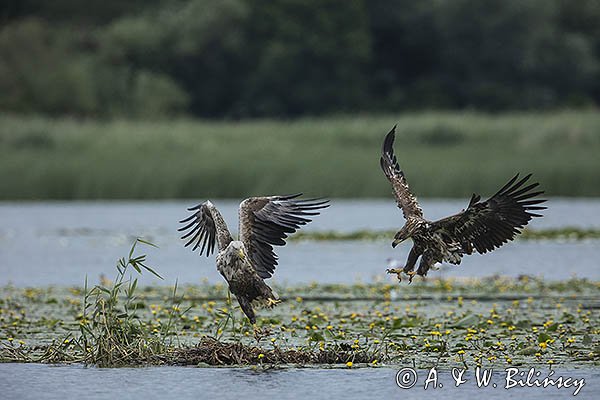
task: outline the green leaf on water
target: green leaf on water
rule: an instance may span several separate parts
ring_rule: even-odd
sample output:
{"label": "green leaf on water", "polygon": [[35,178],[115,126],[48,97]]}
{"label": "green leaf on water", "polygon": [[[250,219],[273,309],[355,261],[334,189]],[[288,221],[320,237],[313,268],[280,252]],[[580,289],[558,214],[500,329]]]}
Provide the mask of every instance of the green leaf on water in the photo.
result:
{"label": "green leaf on water", "polygon": [[514,325],[522,329],[529,329],[531,326],[531,322],[527,320],[521,320],[514,324]]}
{"label": "green leaf on water", "polygon": [[519,352],[519,354],[526,355],[534,355],[539,352],[539,349],[536,347],[530,346],[523,349]]}
{"label": "green leaf on water", "polygon": [[585,334],[582,339],[582,343],[588,345],[592,343],[592,340],[589,334]]}
{"label": "green leaf on water", "polygon": [[325,339],[322,334],[321,334],[317,332],[314,332],[310,335],[309,340],[310,341],[314,341],[318,342],[326,340]]}
{"label": "green leaf on water", "polygon": [[546,333],[540,333],[538,337],[538,343],[542,343],[552,339],[551,336]]}
{"label": "green leaf on water", "polygon": [[469,327],[473,326],[478,323],[479,319],[476,315],[473,314],[469,314],[464,317],[458,321],[453,325],[456,327]]}

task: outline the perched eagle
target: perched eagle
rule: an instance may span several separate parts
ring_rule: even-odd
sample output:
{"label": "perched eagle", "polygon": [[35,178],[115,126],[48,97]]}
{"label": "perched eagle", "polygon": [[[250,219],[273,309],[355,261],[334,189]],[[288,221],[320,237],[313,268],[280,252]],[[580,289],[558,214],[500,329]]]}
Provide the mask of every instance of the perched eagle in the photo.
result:
{"label": "perched eagle", "polygon": [[329,207],[328,200],[316,199],[297,199],[302,193],[293,195],[248,198],[241,203],[239,209],[239,240],[234,240],[222,216],[215,206],[209,200],[187,210],[195,212],[179,223],[189,223],[178,230],[183,231],[190,230],[181,237],[185,239],[191,237],[185,246],[193,245],[192,252],[200,247],[201,256],[206,250],[206,256],[211,255],[218,243],[218,253],[216,259],[217,269],[228,283],[230,292],[235,295],[242,310],[253,325],[257,323],[252,302],[271,307],[279,302],[276,295],[263,280],[271,277],[278,262],[272,246],[283,246],[288,235],[293,233],[302,226],[311,221],[310,217],[320,214],[317,210]]}
{"label": "perched eagle", "polygon": [[[436,263],[447,262],[459,265],[462,257],[476,251],[481,254],[491,251],[512,240],[533,217],[542,217],[531,210],[542,210],[547,208],[539,205],[547,200],[535,198],[544,191],[532,191],[539,183],[526,184],[531,174],[520,179],[518,174],[514,177],[495,194],[484,202],[479,195],[473,194],[467,208],[457,214],[435,221],[426,220],[415,196],[411,193],[403,172],[400,168],[393,150],[396,126],[385,137],[380,163],[382,170],[391,184],[398,206],[402,210],[406,223],[394,236],[393,247],[411,237],[414,244],[403,269],[388,269],[387,273],[395,273],[401,280],[401,273],[407,274],[410,282],[415,274],[426,276],[429,269]],[[414,268],[419,257],[422,257],[415,273]]]}

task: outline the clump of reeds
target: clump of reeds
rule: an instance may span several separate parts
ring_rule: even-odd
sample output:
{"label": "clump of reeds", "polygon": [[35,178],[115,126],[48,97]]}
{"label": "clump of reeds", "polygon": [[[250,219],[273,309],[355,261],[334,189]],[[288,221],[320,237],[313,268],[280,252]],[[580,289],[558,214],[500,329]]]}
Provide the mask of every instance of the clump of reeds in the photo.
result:
{"label": "clump of reeds", "polygon": [[164,353],[167,347],[166,335],[161,335],[160,331],[151,329],[139,320],[136,314],[137,305],[136,298],[136,292],[138,280],[130,275],[131,269],[140,274],[144,270],[162,279],[160,275],[146,264],[146,255],[134,255],[137,243],[153,246],[155,245],[138,238],[131,247],[128,257],[119,259],[117,266],[117,275],[114,283],[106,286],[97,285],[90,289],[85,284],[83,310],[83,315],[80,321],[80,328],[81,336],[72,343],[85,355],[83,361],[100,366],[108,366],[131,365],[140,363],[154,355]]}

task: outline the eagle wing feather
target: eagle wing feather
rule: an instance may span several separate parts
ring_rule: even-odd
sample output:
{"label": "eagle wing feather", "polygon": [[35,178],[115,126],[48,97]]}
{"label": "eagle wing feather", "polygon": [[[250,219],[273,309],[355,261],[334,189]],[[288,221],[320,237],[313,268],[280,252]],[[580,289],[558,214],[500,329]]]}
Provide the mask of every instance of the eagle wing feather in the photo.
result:
{"label": "eagle wing feather", "polygon": [[193,211],[193,214],[179,222],[186,225],[178,229],[180,232],[188,230],[181,238],[186,239],[190,238],[185,245],[186,247],[192,245],[192,252],[201,246],[200,251],[201,256],[205,251],[206,257],[213,253],[217,242],[220,251],[224,250],[233,239],[221,214],[210,201],[206,201],[194,207],[188,208],[188,211]]}
{"label": "eagle wing feather", "polygon": [[405,219],[416,217],[422,218],[423,214],[422,210],[416,198],[411,192],[405,177],[404,173],[401,169],[394,154],[393,145],[395,137],[395,132],[396,126],[394,126],[390,132],[386,135],[383,145],[380,161],[381,167],[385,175],[390,182],[395,196],[398,207],[402,210]]}
{"label": "eagle wing feather", "polygon": [[533,217],[541,217],[541,215],[531,211],[547,209],[539,204],[544,203],[546,199],[534,198],[544,191],[531,191],[540,184],[534,183],[524,186],[531,176],[531,173],[518,181],[519,174],[517,174],[495,194],[485,201],[481,202],[479,195],[473,194],[467,208],[458,214],[441,219],[432,223],[431,227],[433,231],[437,231],[446,235],[462,244],[463,249],[470,255],[473,248],[481,254],[491,251],[514,239]]}
{"label": "eagle wing feather", "polygon": [[270,278],[274,272],[279,260],[272,246],[283,246],[287,237],[298,230],[301,226],[311,222],[310,218],[319,214],[319,210],[329,206],[328,200],[316,199],[297,199],[302,193],[285,196],[254,197],[244,200],[240,205],[239,214],[240,230],[240,239],[243,243],[257,273],[263,279]]}

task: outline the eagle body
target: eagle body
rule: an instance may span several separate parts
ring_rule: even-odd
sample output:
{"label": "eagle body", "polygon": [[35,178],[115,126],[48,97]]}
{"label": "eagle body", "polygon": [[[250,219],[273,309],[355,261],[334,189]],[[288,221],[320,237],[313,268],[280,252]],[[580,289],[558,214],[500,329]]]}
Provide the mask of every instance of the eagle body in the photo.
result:
{"label": "eagle body", "polygon": [[235,296],[243,311],[253,325],[256,323],[256,319],[253,306],[269,306],[269,299],[277,301],[278,298],[267,284],[259,277],[254,268],[245,256],[246,251],[242,242],[238,241],[232,241],[224,251],[220,251],[216,257],[216,265],[219,272],[227,282],[231,293]]}
{"label": "eagle body", "polygon": [[234,240],[221,214],[211,202],[207,201],[189,209],[194,214],[179,222],[188,224],[178,230],[186,232],[181,239],[190,238],[184,246],[192,246],[192,250],[200,249],[200,253],[208,256],[213,253],[217,244],[216,268],[227,282],[230,291],[236,298],[242,310],[252,324],[256,323],[254,307],[260,305],[271,307],[279,302],[277,296],[264,280],[271,277],[278,263],[278,258],[272,247],[285,245],[285,239],[301,227],[310,222],[310,218],[319,214],[319,210],[329,206],[328,200],[314,199],[297,199],[301,194],[284,196],[251,197],[241,203],[239,209],[239,240]]}
{"label": "eagle body", "polygon": [[[479,195],[473,194],[467,208],[457,214],[435,221],[426,220],[415,196],[411,193],[403,171],[400,168],[393,150],[395,127],[385,136],[380,164],[385,175],[391,184],[398,206],[402,210],[406,223],[394,236],[393,247],[410,238],[413,242],[406,264],[401,270],[389,269],[387,273],[395,273],[400,280],[402,272],[409,275],[411,282],[414,275],[426,276],[428,271],[434,264],[444,262],[458,265],[464,255],[469,255],[476,251],[481,254],[491,251],[514,239],[533,217],[542,217],[532,211],[547,208],[539,205],[547,200],[536,197],[544,191],[532,191],[540,184],[528,182],[531,174],[520,179],[518,174],[487,200],[482,201]],[[420,257],[420,261],[416,272],[414,269]]]}

